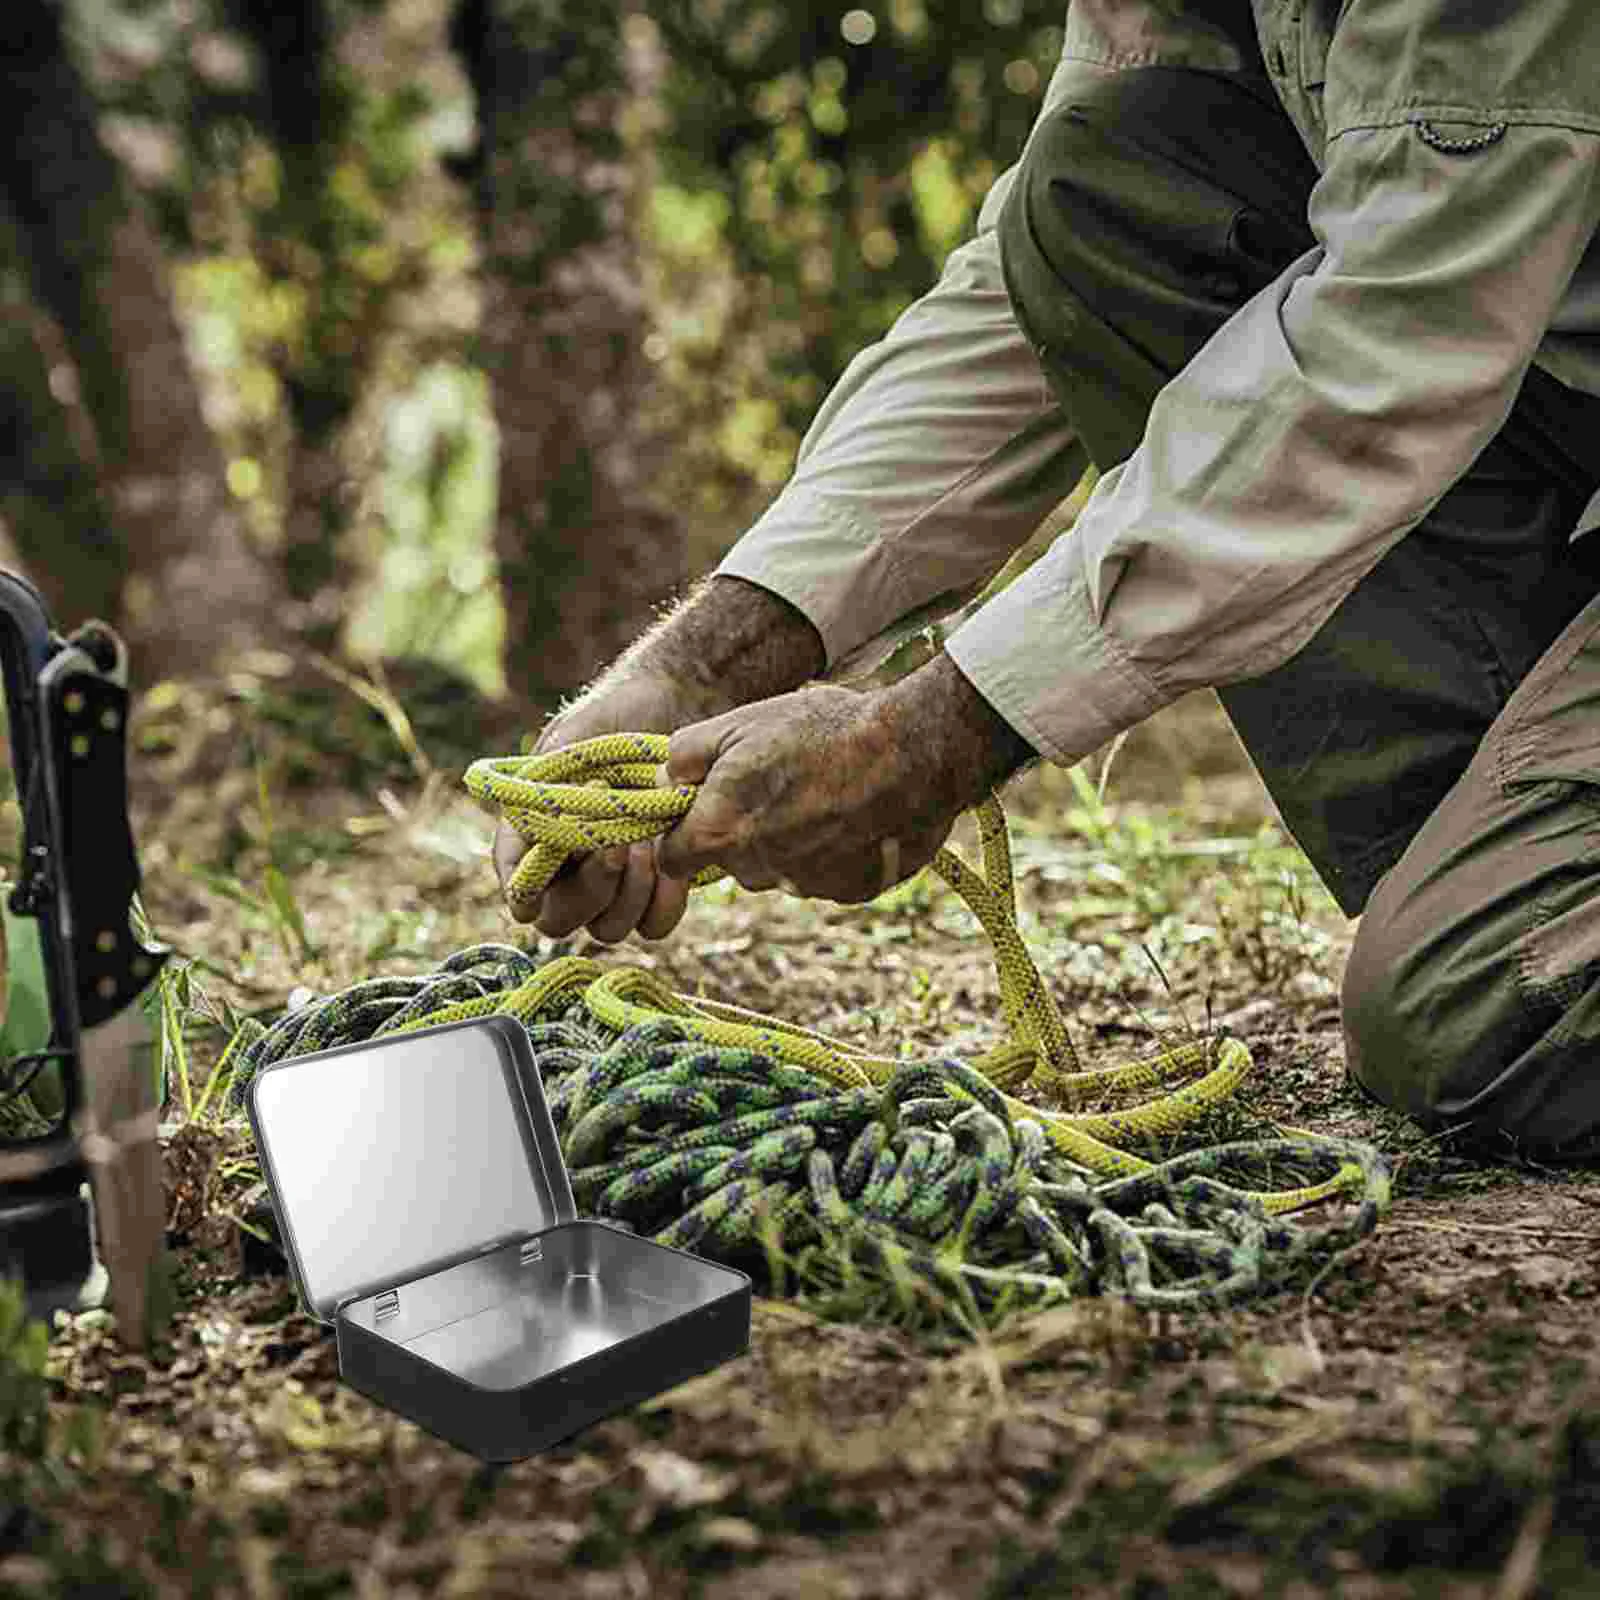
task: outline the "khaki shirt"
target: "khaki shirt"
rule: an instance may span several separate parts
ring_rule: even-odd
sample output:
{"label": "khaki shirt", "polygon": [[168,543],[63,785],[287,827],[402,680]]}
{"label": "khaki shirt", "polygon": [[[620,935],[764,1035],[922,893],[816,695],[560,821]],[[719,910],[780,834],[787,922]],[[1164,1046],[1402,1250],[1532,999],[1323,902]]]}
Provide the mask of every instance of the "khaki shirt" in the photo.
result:
{"label": "khaki shirt", "polygon": [[[1502,426],[1530,361],[1587,394],[1600,394],[1600,11],[1595,0],[1252,0],[1261,60],[1322,173],[1308,208],[1317,245],[1241,309],[1158,396],[1140,449],[1101,479],[1069,534],[950,636],[949,654],[990,703],[1044,756],[1069,764],[1192,688],[1257,677],[1292,656],[1390,547],[1425,516]],[[807,433],[792,481],[719,569],[782,594],[817,626],[832,662],[921,605],[968,590],[997,567],[1077,481],[1087,461],[1008,310],[993,231],[1010,173],[984,202],[977,239],[951,255],[939,283],[846,371]],[[1244,71],[1243,7],[1167,0],[1072,0],[1063,50],[1041,117],[1087,76],[1152,64]],[[1573,533],[1600,524],[1600,495]]]}

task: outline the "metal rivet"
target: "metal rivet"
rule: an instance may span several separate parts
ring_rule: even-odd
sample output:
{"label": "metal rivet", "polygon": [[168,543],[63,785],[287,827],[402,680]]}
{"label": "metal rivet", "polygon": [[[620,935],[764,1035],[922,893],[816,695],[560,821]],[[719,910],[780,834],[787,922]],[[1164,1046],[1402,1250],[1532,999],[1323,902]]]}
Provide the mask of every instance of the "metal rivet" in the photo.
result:
{"label": "metal rivet", "polygon": [[108,732],[115,732],[120,726],[120,716],[117,710],[113,708],[108,708],[103,711],[99,720],[101,728]]}
{"label": "metal rivet", "polygon": [[79,759],[84,759],[89,756],[91,749],[91,742],[88,736],[79,734],[73,737],[70,742],[70,750],[73,757]]}
{"label": "metal rivet", "polygon": [[116,949],[117,941],[115,933],[110,930],[103,930],[96,935],[95,943],[96,949],[102,953],[109,953]]}
{"label": "metal rivet", "polygon": [[68,715],[76,716],[82,713],[86,704],[86,698],[82,691],[74,690],[65,694],[63,698],[63,707]]}
{"label": "metal rivet", "polygon": [[95,986],[97,995],[103,1000],[109,1001],[116,997],[118,987],[115,979],[108,976],[100,979]]}

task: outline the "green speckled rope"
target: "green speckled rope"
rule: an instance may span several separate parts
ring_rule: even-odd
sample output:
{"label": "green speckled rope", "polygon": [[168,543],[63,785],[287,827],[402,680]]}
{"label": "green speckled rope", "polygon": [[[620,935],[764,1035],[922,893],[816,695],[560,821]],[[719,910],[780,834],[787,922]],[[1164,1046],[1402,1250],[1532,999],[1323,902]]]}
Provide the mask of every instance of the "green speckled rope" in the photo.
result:
{"label": "green speckled rope", "polygon": [[[1007,824],[998,796],[991,793],[974,811],[982,869],[943,847],[930,864],[971,909],[990,941],[1007,1038],[973,1063],[995,1086],[993,1098],[1014,1116],[1037,1116],[1049,1142],[1068,1158],[1104,1175],[1131,1175],[1148,1164],[1129,1147],[1175,1138],[1192,1122],[1229,1102],[1252,1066],[1249,1050],[1238,1039],[1180,1043],[1143,1062],[1085,1072],[1080,1067],[1064,1020],[1019,931]],[[482,759],[470,765],[463,779],[472,795],[493,806],[529,846],[506,886],[511,904],[529,907],[563,864],[591,851],[660,834],[685,814],[695,799],[695,786],[656,783],[670,744],[661,734],[617,733],[533,756]],[[844,1087],[884,1083],[900,1062],[869,1055],[784,1020],[673,992],[644,969],[576,963],[588,977],[582,996],[591,1016],[617,1033],[655,1017],[677,1017],[704,1044],[751,1048]],[[1271,1211],[1295,1210],[1361,1184],[1360,1169],[1350,1165],[1317,1186],[1301,1185],[1260,1197]],[[550,990],[581,979],[578,970],[533,980],[505,1006],[526,1020],[545,1011]],[[1046,1111],[1003,1094],[1031,1077],[1067,1109]],[[1126,1086],[1156,1091],[1137,1104],[1110,1111],[1081,1109]],[[719,875],[709,868],[693,881],[706,883]]]}
{"label": "green speckled rope", "polygon": [[[953,1300],[986,1324],[1014,1311],[1089,1293],[1113,1294],[1150,1307],[1219,1304],[1273,1287],[1308,1257],[1320,1258],[1371,1231],[1388,1202],[1389,1174],[1381,1156],[1369,1147],[1321,1137],[1254,1141],[1183,1153],[1129,1176],[1107,1178],[1073,1162],[986,1077],[954,1058],[903,1063],[881,1084],[847,1089],[752,1049],[708,1045],[681,1019],[661,1018],[619,1031],[603,1026],[582,1003],[583,987],[555,962],[543,1014],[523,1014],[581,1212],[721,1260],[782,1260],[800,1278],[872,1285],[908,1311]],[[525,953],[501,945],[458,952],[431,976],[371,980],[236,1036],[230,1095],[237,1105],[254,1075],[271,1061],[484,1013],[529,988],[540,969]],[[1334,1223],[1308,1227],[1273,1215],[1248,1182],[1310,1181],[1307,1171],[1359,1170],[1362,1193]]]}

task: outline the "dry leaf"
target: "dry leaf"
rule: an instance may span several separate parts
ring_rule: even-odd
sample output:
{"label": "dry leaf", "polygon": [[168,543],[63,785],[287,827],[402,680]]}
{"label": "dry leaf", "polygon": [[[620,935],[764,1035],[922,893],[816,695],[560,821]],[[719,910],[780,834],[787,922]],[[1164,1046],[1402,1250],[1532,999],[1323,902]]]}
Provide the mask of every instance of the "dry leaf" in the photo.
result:
{"label": "dry leaf", "polygon": [[756,1525],[743,1518],[724,1516],[707,1518],[694,1529],[700,1543],[745,1551],[753,1551],[759,1547],[762,1536]]}
{"label": "dry leaf", "polygon": [[1518,1258],[1512,1265],[1512,1269],[1519,1282],[1527,1288],[1560,1292],[1568,1288],[1579,1271],[1577,1264],[1563,1256],[1545,1253]]}
{"label": "dry leaf", "polygon": [[1326,1364],[1319,1351],[1305,1342],[1287,1342],[1260,1346],[1252,1352],[1252,1362],[1265,1385],[1274,1392],[1310,1385],[1323,1375]]}
{"label": "dry leaf", "polygon": [[651,1493],[679,1509],[688,1509],[717,1502],[732,1493],[736,1485],[736,1478],[731,1474],[713,1472],[677,1453],[658,1449],[636,1451],[634,1459]]}

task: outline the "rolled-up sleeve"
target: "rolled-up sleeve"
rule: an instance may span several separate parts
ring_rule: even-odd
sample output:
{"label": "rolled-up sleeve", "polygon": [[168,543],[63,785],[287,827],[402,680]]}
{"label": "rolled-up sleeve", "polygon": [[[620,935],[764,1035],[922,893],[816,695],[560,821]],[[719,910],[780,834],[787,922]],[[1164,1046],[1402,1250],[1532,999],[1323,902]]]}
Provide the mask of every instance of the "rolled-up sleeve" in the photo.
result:
{"label": "rolled-up sleeve", "polygon": [[1309,216],[1318,245],[1230,320],[1156,400],[1140,449],[1101,480],[1070,534],[951,636],[950,655],[988,701],[1043,754],[1070,763],[1191,688],[1254,678],[1290,658],[1384,554],[1428,513],[1500,428],[1600,219],[1599,17],[1590,0],[1557,0],[1493,10],[1518,28],[1462,21],[1466,7],[1443,0],[1349,0],[1331,36],[1321,106],[1328,136]]}
{"label": "rolled-up sleeve", "polygon": [[818,629],[831,663],[908,614],[943,597],[962,598],[989,577],[1076,485],[1088,462],[1014,319],[1000,272],[996,235],[990,227],[951,255],[936,286],[902,315],[884,339],[856,357],[833,389],[803,442],[794,475],[774,503],[725,558],[718,570],[773,590],[800,610]]}

